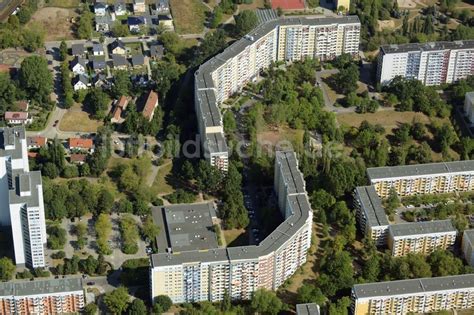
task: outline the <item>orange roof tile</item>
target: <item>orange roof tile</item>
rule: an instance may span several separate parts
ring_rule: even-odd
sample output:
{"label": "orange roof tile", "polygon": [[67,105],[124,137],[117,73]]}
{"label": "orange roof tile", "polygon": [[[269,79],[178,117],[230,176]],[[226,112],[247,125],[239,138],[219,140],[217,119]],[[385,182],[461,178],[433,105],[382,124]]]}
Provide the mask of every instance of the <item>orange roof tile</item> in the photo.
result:
{"label": "orange roof tile", "polygon": [[89,149],[93,147],[93,143],[92,139],[73,138],[70,138],[69,141],[69,147],[72,148],[78,148]]}
{"label": "orange roof tile", "polygon": [[73,162],[85,162],[87,157],[87,155],[85,154],[71,154],[70,157],[70,161]]}
{"label": "orange roof tile", "polygon": [[128,105],[129,99],[125,96],[121,96],[117,102],[116,106],[122,108],[122,109],[126,109],[127,105]]}
{"label": "orange roof tile", "polygon": [[28,113],[26,112],[5,112],[5,120],[27,120],[28,118]]}
{"label": "orange roof tile", "polygon": [[148,96],[144,107],[142,112],[143,116],[149,120],[151,120],[152,117],[155,109],[158,104],[158,95],[156,92],[152,91],[151,90]]}
{"label": "orange roof tile", "polygon": [[37,146],[42,147],[46,145],[47,138],[39,136],[34,136],[32,137],[28,137],[28,145],[33,146]]}

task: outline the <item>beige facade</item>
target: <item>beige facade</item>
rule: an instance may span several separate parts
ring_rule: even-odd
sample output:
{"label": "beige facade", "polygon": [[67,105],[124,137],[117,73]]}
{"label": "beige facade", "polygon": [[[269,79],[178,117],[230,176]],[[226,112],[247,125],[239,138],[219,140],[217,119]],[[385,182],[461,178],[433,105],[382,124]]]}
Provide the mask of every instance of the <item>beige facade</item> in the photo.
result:
{"label": "beige facade", "polygon": [[64,279],[38,280],[32,282],[8,282],[0,284],[0,315],[18,314],[19,315],[47,315],[79,313],[83,308],[85,304],[85,297],[80,278]]}
{"label": "beige facade", "polygon": [[352,291],[352,295],[353,303],[352,307],[354,315],[389,314],[402,315],[411,313],[422,314],[457,309],[455,310],[470,309],[474,307],[474,275],[470,274],[466,275],[417,279],[355,285]]}
{"label": "beige facade", "polygon": [[277,289],[306,262],[307,252],[311,244],[312,222],[312,211],[306,193],[304,180],[302,174],[298,169],[296,154],[292,152],[277,152],[276,156],[275,171],[276,176],[274,189],[278,195],[282,194],[280,210],[285,220],[268,236],[257,245],[223,248],[213,248],[205,250],[193,250],[173,253],[171,249],[164,253],[152,255],[152,265],[150,273],[152,298],[162,294],[168,295],[174,303],[193,302],[209,300],[213,302],[222,300],[226,291],[233,300],[248,300],[257,289],[264,288],[271,290]]}
{"label": "beige facade", "polygon": [[211,116],[215,117],[212,127],[222,127],[219,109],[220,104],[236,93],[240,92],[248,83],[256,80],[262,70],[267,68],[276,61],[295,61],[310,58],[325,60],[333,59],[341,54],[346,53],[356,56],[359,50],[360,30],[360,22],[357,16],[346,16],[337,18],[315,18],[311,17],[297,18],[283,18],[266,22],[262,24],[226,49],[220,54],[203,64],[195,74],[195,104],[202,147],[211,153],[204,157],[212,164],[222,169],[227,165],[228,155],[215,146],[204,143],[209,133],[220,133],[224,139],[223,132],[215,129],[207,129]]}
{"label": "beige facade", "polygon": [[453,246],[455,242],[457,232],[455,230],[442,233],[431,233],[422,235],[418,234],[399,236],[393,236],[389,231],[388,246],[392,253],[392,256],[404,256],[410,253],[414,253],[428,255],[437,250],[445,250]]}
{"label": "beige facade", "polygon": [[465,174],[461,173],[457,174],[441,174],[425,176],[413,176],[402,178],[394,178],[374,181],[375,188],[382,198],[388,197],[391,188],[394,188],[398,195],[402,197],[407,196],[421,194],[426,194],[445,193],[469,191],[474,190],[474,176],[469,171],[469,174]]}

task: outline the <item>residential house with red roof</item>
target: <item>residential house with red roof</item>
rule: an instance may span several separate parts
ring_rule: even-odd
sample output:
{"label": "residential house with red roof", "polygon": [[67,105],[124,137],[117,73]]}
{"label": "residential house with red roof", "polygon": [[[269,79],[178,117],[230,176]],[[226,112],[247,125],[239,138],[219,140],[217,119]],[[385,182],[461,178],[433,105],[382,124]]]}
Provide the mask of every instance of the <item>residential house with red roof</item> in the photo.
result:
{"label": "residential house with red roof", "polygon": [[155,110],[158,105],[158,95],[155,91],[150,91],[142,111],[143,116],[149,121],[153,120],[154,112]]}
{"label": "residential house with red roof", "polygon": [[116,101],[115,106],[111,120],[112,123],[123,123],[122,114],[126,109],[130,100],[127,96],[122,96]]}
{"label": "residential house with red roof", "polygon": [[32,122],[32,119],[29,117],[28,112],[16,112],[8,111],[4,113],[4,118],[7,123],[13,125],[24,124],[28,124]]}
{"label": "residential house with red roof", "polygon": [[93,139],[73,138],[69,138],[68,145],[69,145],[69,149],[70,151],[74,150],[85,151],[92,153],[93,153],[94,149]]}

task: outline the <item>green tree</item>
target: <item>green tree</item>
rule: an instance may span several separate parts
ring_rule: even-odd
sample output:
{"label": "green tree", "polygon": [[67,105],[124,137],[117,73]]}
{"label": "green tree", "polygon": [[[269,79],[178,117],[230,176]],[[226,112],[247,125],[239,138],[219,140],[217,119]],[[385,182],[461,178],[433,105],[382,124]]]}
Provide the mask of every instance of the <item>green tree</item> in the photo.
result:
{"label": "green tree", "polygon": [[80,223],[77,223],[74,229],[74,232],[77,238],[77,245],[78,249],[83,249],[87,243],[87,234],[88,236],[87,228],[86,224],[82,222],[78,222]]}
{"label": "green tree", "polygon": [[453,275],[457,275],[463,272],[463,264],[462,260],[454,256],[450,251],[440,250],[436,250],[429,255],[427,260],[431,267],[432,275],[434,277],[439,277]]}
{"label": "green tree", "polygon": [[359,80],[359,70],[357,66],[352,62],[350,65],[344,68],[340,69],[338,73],[334,75],[335,86],[337,90],[343,94],[347,94],[356,90],[358,86],[357,83]]}
{"label": "green tree", "polygon": [[90,303],[85,306],[83,311],[85,315],[96,315],[98,312],[98,308],[96,304],[94,303]]}
{"label": "green tree", "polygon": [[109,104],[110,100],[108,96],[101,88],[95,88],[90,90],[85,99],[84,103],[92,113],[96,119],[101,119],[105,118],[105,114]]}
{"label": "green tree", "polygon": [[62,40],[59,47],[59,53],[60,59],[61,61],[65,61],[67,57],[68,53],[68,48],[66,42],[63,40]]}
{"label": "green tree", "polygon": [[319,305],[323,305],[325,303],[326,299],[326,298],[322,293],[320,289],[311,284],[304,284],[298,289],[297,294],[298,303],[315,303]]}
{"label": "green tree", "polygon": [[97,235],[97,242],[98,252],[102,254],[107,255],[112,252],[108,243],[112,229],[112,226],[110,221],[110,217],[106,214],[100,214],[97,219],[95,224],[95,228]]}
{"label": "green tree", "polygon": [[[176,62],[174,57],[166,55],[162,60],[157,62],[152,68],[152,77],[157,83],[157,90],[162,98],[165,98],[172,85],[175,83],[184,72],[184,66],[177,63]],[[171,33],[173,32],[167,32],[164,34]]]}
{"label": "green tree", "polygon": [[171,308],[172,304],[173,304],[171,299],[166,295],[159,295],[154,298],[154,303],[153,308],[154,312],[159,314],[165,312],[166,312]]}
{"label": "green tree", "polygon": [[24,89],[30,98],[42,103],[46,102],[53,88],[53,81],[51,72],[49,71],[47,61],[42,57],[36,55],[27,57],[22,61],[20,70],[19,79],[20,87]]}
{"label": "green tree", "polygon": [[128,308],[127,313],[130,315],[147,315],[148,313],[147,308],[143,300],[137,298],[136,300],[135,298]]}
{"label": "green tree", "polygon": [[248,33],[254,28],[258,25],[258,18],[255,12],[256,11],[247,10],[243,10],[236,16],[235,17],[235,26],[236,32],[238,36],[243,36]]}
{"label": "green tree", "polygon": [[259,289],[254,292],[251,302],[251,308],[258,313],[275,315],[282,310],[283,306],[282,302],[276,295],[273,291],[269,291],[265,289]]}
{"label": "green tree", "polygon": [[143,224],[142,229],[141,231],[144,238],[150,240],[154,240],[159,233],[160,233],[160,229],[154,222],[152,217],[148,215]]}
{"label": "green tree", "polygon": [[12,279],[15,272],[16,268],[11,259],[10,259],[6,257],[2,257],[1,259],[0,257],[0,280],[3,281],[9,281]]}
{"label": "green tree", "polygon": [[332,303],[329,305],[328,312],[329,315],[348,315],[349,313],[349,308],[351,304],[351,299],[348,297],[343,297],[336,302],[337,303]]}
{"label": "green tree", "polygon": [[127,24],[123,24],[122,21],[119,20],[115,22],[112,28],[112,33],[114,37],[126,37],[130,35],[129,29]]}
{"label": "green tree", "polygon": [[124,70],[119,70],[114,73],[114,83],[112,89],[112,93],[115,95],[119,96],[126,95],[126,96],[131,94],[130,93],[132,88],[132,83],[130,79],[129,72]]}
{"label": "green tree", "polygon": [[89,275],[93,275],[95,274],[99,264],[98,260],[96,259],[91,255],[90,255],[85,259],[80,261],[79,264],[79,269],[83,272]]}
{"label": "green tree", "polygon": [[104,302],[109,312],[117,315],[121,314],[126,310],[129,303],[129,298],[128,291],[125,287],[121,286],[116,289],[112,291],[105,294],[104,297]]}
{"label": "green tree", "polygon": [[48,236],[47,243],[48,248],[55,250],[59,249],[63,249],[64,245],[66,244],[67,238],[67,234],[66,230],[57,225],[51,225],[47,227],[47,232]]}
{"label": "green tree", "polygon": [[158,39],[162,42],[165,49],[168,52],[175,56],[179,54],[182,48],[182,44],[181,39],[175,32],[165,32],[159,36]]}
{"label": "green tree", "polygon": [[93,29],[92,24],[93,26],[93,18],[94,16],[92,12],[91,13],[87,7],[88,6],[84,6],[84,9],[80,16],[79,21],[77,28],[77,34],[80,39],[91,39],[92,37]]}

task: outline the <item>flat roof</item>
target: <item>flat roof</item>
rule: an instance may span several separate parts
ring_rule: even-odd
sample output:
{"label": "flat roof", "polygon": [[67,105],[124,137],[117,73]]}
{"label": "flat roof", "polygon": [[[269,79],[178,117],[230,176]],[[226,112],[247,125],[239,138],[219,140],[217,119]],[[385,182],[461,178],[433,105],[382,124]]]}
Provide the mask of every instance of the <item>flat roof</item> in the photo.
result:
{"label": "flat roof", "polygon": [[466,274],[460,275],[442,277],[428,278],[424,278],[405,280],[390,281],[374,283],[360,284],[353,285],[353,293],[356,298],[365,298],[404,295],[408,295],[440,291],[451,290],[474,289],[474,274]]}
{"label": "flat roof", "polygon": [[174,252],[188,251],[195,250],[205,250],[214,248],[218,248],[217,239],[213,227],[213,221],[216,217],[215,207],[213,203],[197,203],[195,204],[181,204],[152,208],[152,216],[155,224],[160,227],[161,231],[157,238],[157,243],[159,252],[166,252],[169,247]]}
{"label": "flat roof", "polygon": [[319,305],[318,305],[315,303],[308,303],[304,304],[297,304],[296,307],[296,315],[318,315],[320,314],[320,310]]}
{"label": "flat roof", "polygon": [[280,166],[280,171],[283,176],[282,178],[287,188],[287,192],[290,194],[299,193],[305,193],[305,183],[303,178],[298,168],[298,163],[294,152],[284,151],[277,152],[275,157],[277,162]]}
{"label": "flat roof", "polygon": [[214,91],[206,89],[197,91],[198,103],[200,109],[201,115],[200,119],[203,121],[206,127],[221,126],[223,125],[221,114],[217,104],[216,96]]}
{"label": "flat roof", "polygon": [[462,161],[458,161],[435,163],[431,163],[411,165],[399,166],[385,167],[367,168],[367,174],[370,181],[390,178],[394,178],[416,176],[431,175],[451,173],[474,172],[474,160],[466,160]]}
{"label": "flat roof", "polygon": [[466,238],[473,246],[474,244],[474,229],[469,229],[471,230],[465,230],[463,233],[463,241]]}
{"label": "flat roof", "polygon": [[356,192],[361,208],[364,212],[367,219],[367,223],[370,227],[381,226],[388,226],[389,224],[387,217],[380,198],[376,192],[374,186],[361,186],[356,188]]}
{"label": "flat roof", "polygon": [[208,133],[204,135],[205,139],[205,149],[207,150],[206,154],[227,153],[228,153],[228,148],[226,140],[223,134],[224,133]]}
{"label": "flat roof", "polygon": [[[181,264],[198,263],[228,262],[229,264],[243,260],[251,260],[258,261],[259,257],[267,255],[278,250],[306,223],[312,210],[307,196],[306,192],[288,196],[288,206],[291,207],[290,215],[271,233],[257,245],[252,245],[236,247],[210,249],[208,250],[200,250],[184,251],[177,254],[167,253],[159,253],[151,256],[152,267],[160,267],[177,265]],[[292,151],[293,157],[297,156]],[[298,171],[299,174],[302,178],[302,173]],[[289,156],[289,154],[285,154],[281,156]],[[297,173],[295,169],[294,173]]]}
{"label": "flat roof", "polygon": [[[298,17],[275,17],[275,12],[271,10],[265,10],[260,13],[260,19],[262,23],[245,36],[236,41],[219,54],[210,59],[201,65],[195,73],[195,92],[197,96],[197,102],[202,114],[198,119],[203,120],[206,126],[222,126],[222,120],[219,112],[217,99],[215,93],[215,84],[212,78],[212,73],[229,60],[237,56],[243,51],[268,34],[273,31],[277,31],[279,27],[288,26],[322,26],[344,24],[360,24],[360,19],[356,16],[328,17],[316,17],[312,16]],[[218,146],[208,145],[208,149],[210,153],[218,153],[223,152],[221,147]]]}
{"label": "flat roof", "polygon": [[400,236],[419,235],[437,233],[457,232],[450,219],[446,220],[441,220],[418,222],[413,222],[405,223],[390,225],[389,228],[390,234],[395,237]]}
{"label": "flat roof", "polygon": [[47,294],[59,293],[64,292],[72,292],[83,291],[82,280],[79,278],[62,278],[58,279],[40,280],[35,279],[34,281],[8,282],[0,282],[0,296],[25,296]]}
{"label": "flat roof", "polygon": [[[33,171],[25,173],[21,170],[13,170],[13,174],[14,182],[15,187],[9,191],[10,204],[25,204],[31,207],[38,207],[40,203],[40,199],[38,186],[42,184],[41,171]],[[30,191],[30,194],[25,196],[21,196],[20,193]]]}
{"label": "flat roof", "polygon": [[18,159],[22,158],[22,151],[21,140],[25,140],[26,138],[25,128],[22,125],[17,127],[8,127],[0,128],[0,157],[10,156],[14,159]]}
{"label": "flat roof", "polygon": [[395,44],[388,45],[384,45],[380,48],[382,52],[387,54],[394,53],[416,52],[431,51],[447,50],[456,49],[474,49],[474,40],[467,40],[461,41],[444,41],[421,43]]}

